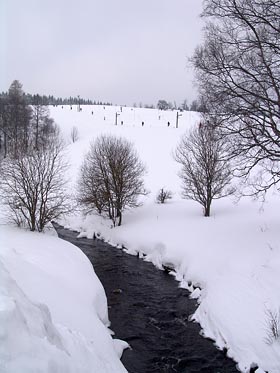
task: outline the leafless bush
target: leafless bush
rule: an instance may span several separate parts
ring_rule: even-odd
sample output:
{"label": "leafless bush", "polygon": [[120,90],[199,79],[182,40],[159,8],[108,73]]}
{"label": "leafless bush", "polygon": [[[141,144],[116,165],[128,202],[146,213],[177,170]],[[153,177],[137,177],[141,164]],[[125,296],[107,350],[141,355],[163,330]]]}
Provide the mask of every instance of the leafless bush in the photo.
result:
{"label": "leafless bush", "polygon": [[122,212],[127,207],[135,207],[139,205],[137,201],[140,194],[145,194],[143,177],[144,173],[144,167],[134,149],[132,144],[125,139],[112,136],[100,136],[91,146],[82,166],[79,184],[79,191],[78,200],[87,207],[97,210],[99,214],[104,212],[112,221],[114,225],[121,225],[122,221]]}
{"label": "leafless bush", "polygon": [[194,128],[182,138],[175,152],[175,160],[182,165],[182,170],[180,174],[182,180],[183,194],[184,197],[196,201],[202,205],[204,209],[204,216],[210,216],[210,212],[211,204],[214,199],[218,199],[233,193],[233,188],[226,188],[229,184],[231,180],[231,173],[229,165],[223,158],[227,149],[227,145],[225,141],[217,135],[216,130],[213,126],[205,122]]}
{"label": "leafless bush", "polygon": [[280,337],[280,312],[278,311],[271,311],[269,308],[267,311],[266,309],[267,323],[266,328],[267,334],[266,339],[265,339],[267,344],[272,344],[274,341],[279,339]]}
{"label": "leafless bush", "polygon": [[63,159],[61,142],[57,139],[45,149],[23,154],[13,158],[8,157],[1,162],[1,178],[0,185],[3,202],[7,205],[11,213],[12,219],[20,226],[27,226],[32,231],[42,231],[47,223],[69,210],[66,194],[64,176],[67,166]]}
{"label": "leafless bush", "polygon": [[158,193],[156,199],[157,202],[163,204],[165,203],[167,199],[172,199],[172,192],[169,190],[167,190],[163,188],[161,188]]}
{"label": "leafless bush", "polygon": [[73,126],[71,130],[71,135],[70,133],[71,140],[74,144],[79,138],[79,135],[78,130],[76,126]]}

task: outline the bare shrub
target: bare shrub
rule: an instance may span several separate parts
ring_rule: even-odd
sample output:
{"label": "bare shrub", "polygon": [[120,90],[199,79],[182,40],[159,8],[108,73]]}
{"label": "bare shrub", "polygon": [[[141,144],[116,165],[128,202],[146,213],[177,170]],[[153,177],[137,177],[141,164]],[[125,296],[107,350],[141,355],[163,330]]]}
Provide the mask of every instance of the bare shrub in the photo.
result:
{"label": "bare shrub", "polygon": [[156,199],[157,202],[163,204],[167,201],[165,200],[172,199],[172,192],[169,190],[167,190],[163,188],[161,188],[158,193]]}
{"label": "bare shrub", "polygon": [[191,199],[201,204],[204,209],[204,216],[210,216],[211,203],[215,199],[221,198],[233,193],[233,188],[226,188],[229,184],[231,180],[231,173],[229,163],[222,159],[227,151],[227,143],[216,133],[216,129],[210,124],[205,122],[191,129],[189,133],[184,135],[176,149],[175,154],[175,160],[183,166],[180,175],[182,180],[183,196],[188,199]]}
{"label": "bare shrub", "polygon": [[50,144],[45,149],[22,154],[14,158],[8,157],[1,162],[1,177],[0,185],[3,201],[8,207],[11,213],[11,217],[14,222],[20,226],[28,227],[32,231],[42,231],[47,223],[58,217],[69,210],[65,186],[64,176],[67,166],[63,159],[61,142],[57,140]]}
{"label": "bare shrub", "polygon": [[266,327],[267,335],[265,340],[267,344],[272,344],[276,339],[277,341],[280,337],[280,312],[278,311],[271,311],[269,308],[266,312],[267,319],[267,323]]}
{"label": "bare shrub", "polygon": [[90,149],[86,156],[81,169],[81,174],[79,182],[79,189],[78,200],[88,208],[97,210],[100,214],[104,212],[112,221],[114,226],[122,224],[122,212],[127,207],[135,207],[139,205],[138,200],[139,195],[145,194],[143,177],[145,169],[137,154],[134,149],[132,144],[125,139],[109,135],[104,135],[97,138],[95,142],[91,144]]}

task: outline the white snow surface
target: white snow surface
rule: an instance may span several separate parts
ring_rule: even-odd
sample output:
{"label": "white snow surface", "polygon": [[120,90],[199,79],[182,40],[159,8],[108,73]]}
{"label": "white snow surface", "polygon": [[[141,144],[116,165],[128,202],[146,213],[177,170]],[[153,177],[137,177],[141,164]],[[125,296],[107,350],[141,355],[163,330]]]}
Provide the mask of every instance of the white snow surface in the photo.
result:
{"label": "white snow surface", "polygon": [[126,372],[119,359],[123,350],[127,346],[124,342],[112,339],[109,324],[105,292],[88,259],[77,247],[58,238],[54,235],[34,233],[7,226],[2,219],[0,229],[0,373],[59,373]]}
{"label": "white snow surface", "polygon": [[[218,348],[227,348],[228,354],[238,362],[239,369],[243,372],[249,372],[251,365],[257,364],[260,372],[267,371],[274,373],[280,373],[280,338],[270,338],[269,313],[279,314],[280,306],[280,237],[279,222],[280,200],[279,195],[269,194],[265,204],[245,198],[236,204],[232,198],[227,198],[213,202],[212,216],[208,218],[203,217],[201,206],[195,202],[183,200],[180,195],[180,180],[178,176],[179,167],[173,159],[172,154],[183,133],[192,126],[199,124],[200,116],[196,113],[184,112],[179,119],[179,128],[176,128],[176,112],[172,111],[165,112],[149,109],[91,106],[83,106],[81,112],[77,112],[77,107],[64,106],[51,108],[51,115],[60,127],[68,145],[68,154],[71,166],[69,176],[71,187],[75,190],[80,166],[91,141],[101,134],[109,133],[125,137],[133,142],[147,169],[145,177],[146,186],[150,193],[144,200],[141,208],[125,211],[123,225],[112,229],[110,221],[94,214],[84,215],[80,211],[61,221],[67,227],[80,231],[82,236],[92,237],[94,232],[113,245],[123,247],[129,254],[138,254],[162,269],[162,264],[172,265],[174,269],[173,273],[182,286],[188,288],[200,304],[192,318],[201,325],[204,335],[213,339]],[[163,206],[155,203],[156,194],[161,187],[165,187],[173,192],[174,198]],[[73,144],[69,141],[72,126],[77,126],[79,133],[79,140]],[[53,346],[60,346],[60,340],[53,331]],[[116,112],[118,124],[115,124]],[[16,277],[15,271],[11,274]]]}

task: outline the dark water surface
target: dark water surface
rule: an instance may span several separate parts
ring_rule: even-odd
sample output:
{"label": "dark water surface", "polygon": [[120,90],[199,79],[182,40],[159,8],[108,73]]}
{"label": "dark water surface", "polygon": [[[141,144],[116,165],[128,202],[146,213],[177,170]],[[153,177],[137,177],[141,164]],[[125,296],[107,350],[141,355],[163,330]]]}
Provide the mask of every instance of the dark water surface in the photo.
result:
{"label": "dark water surface", "polygon": [[123,364],[130,373],[170,373],[174,372],[187,373],[201,372],[206,373],[229,373],[238,372],[235,363],[214,347],[213,342],[200,336],[200,328],[198,324],[188,321],[189,316],[194,313],[197,307],[196,301],[188,298],[189,294],[187,290],[179,288],[174,278],[166,273],[155,268],[152,264],[130,255],[99,240],[77,239],[77,232],[73,232],[55,224],[59,237],[64,239],[81,248],[93,265],[96,273],[103,285],[108,299],[109,313],[111,328],[115,333],[116,338],[127,341],[133,349],[125,351],[122,358]]}

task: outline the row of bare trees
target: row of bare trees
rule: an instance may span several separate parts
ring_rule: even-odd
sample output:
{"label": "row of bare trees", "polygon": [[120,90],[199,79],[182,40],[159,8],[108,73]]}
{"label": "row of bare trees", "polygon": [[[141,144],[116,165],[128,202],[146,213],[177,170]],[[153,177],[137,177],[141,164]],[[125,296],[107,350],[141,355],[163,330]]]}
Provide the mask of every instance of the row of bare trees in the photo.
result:
{"label": "row of bare trees", "polygon": [[[67,169],[63,153],[63,145],[56,133],[50,142],[38,149],[34,149],[6,157],[1,163],[1,173],[2,177],[0,184],[2,200],[9,208],[13,219],[19,226],[27,226],[31,230],[42,231],[46,225],[54,219],[71,210],[65,177]],[[78,183],[78,201],[90,211],[94,210],[112,220],[113,226],[122,224],[123,209],[139,207],[139,197],[147,193],[144,187],[144,180],[145,168],[131,143],[125,139],[109,135],[102,135],[92,143],[81,167],[80,176]],[[182,138],[175,151],[175,159],[182,165],[181,176],[183,184],[183,196],[188,199],[192,199],[200,203],[204,207],[204,216],[209,216],[212,201],[230,194],[234,191],[229,186],[232,174],[228,162],[223,159],[227,149],[227,143],[220,138],[213,127],[206,122],[194,128]],[[158,197],[158,201],[163,203],[171,197],[172,192],[162,189]]]}
{"label": "row of bare trees", "polygon": [[[0,101],[1,106],[0,117],[0,149],[2,153],[1,172],[2,178],[0,182],[2,200],[9,207],[14,221],[19,225],[27,226],[32,230],[42,231],[47,223],[69,210],[69,204],[65,187],[64,175],[66,166],[62,156],[63,147],[57,127],[49,116],[48,108],[41,105],[40,100],[31,107],[26,104],[22,86],[18,81],[14,81],[9,90],[9,94],[6,102]],[[121,225],[124,208],[131,208],[139,205],[139,196],[146,194],[143,178],[145,169],[131,143],[124,139],[111,136],[101,136],[91,145],[90,149],[83,162],[79,184],[79,190],[78,201],[89,210],[93,209],[108,216],[112,221],[114,226]],[[229,168],[225,168],[225,161],[221,160],[226,150],[225,143],[218,138],[217,132],[207,121],[184,137],[176,149],[175,158],[182,166],[183,194],[185,198],[193,199],[203,205],[205,217],[210,215],[210,207],[213,199],[228,195],[231,191],[226,188],[230,181],[231,175]],[[161,203],[171,197],[170,191],[162,190],[158,197]],[[77,141],[78,136],[77,128],[73,127],[71,134],[72,142]]]}
{"label": "row of bare trees", "polygon": [[[100,214],[105,213],[112,221],[114,226],[122,224],[122,213],[125,208],[139,206],[138,197],[146,194],[143,179],[145,168],[139,159],[131,143],[124,139],[111,136],[102,135],[92,144],[89,151],[86,155],[81,170],[79,184],[79,202],[91,210],[95,210]],[[180,176],[182,180],[183,198],[191,199],[199,203],[203,206],[205,216],[210,216],[211,205],[214,199],[222,198],[233,193],[234,189],[230,186],[232,175],[230,163],[226,160],[228,152],[228,144],[226,140],[221,138],[216,128],[207,122],[203,122],[195,127],[183,136],[175,151],[174,158],[182,165]],[[162,188],[157,197],[158,202],[163,203],[172,197],[172,193]]]}

